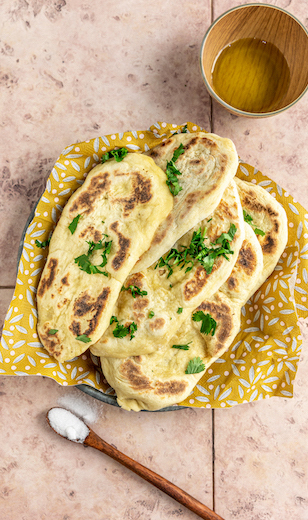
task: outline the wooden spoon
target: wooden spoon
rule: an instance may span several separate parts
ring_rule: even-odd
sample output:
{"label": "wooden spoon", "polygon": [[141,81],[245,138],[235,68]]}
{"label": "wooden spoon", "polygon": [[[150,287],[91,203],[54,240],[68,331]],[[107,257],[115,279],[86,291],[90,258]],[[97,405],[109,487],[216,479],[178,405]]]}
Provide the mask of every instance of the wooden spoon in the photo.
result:
{"label": "wooden spoon", "polygon": [[[82,443],[85,446],[90,446],[104,453],[123,465],[180,503],[204,520],[223,520],[222,518],[206,506],[184,491],[166,479],[132,459],[106,442],[101,438],[87,425],[79,418],[67,410],[60,408],[53,408],[47,412],[47,421],[53,430],[61,436],[74,442]],[[74,426],[69,426],[66,433],[62,424],[60,428],[51,418],[50,412],[60,410],[67,413],[67,418],[73,417]],[[76,424],[76,419],[80,422],[85,433],[82,437],[78,438],[78,433],[74,437],[74,428]],[[88,428],[85,431],[84,427]]]}

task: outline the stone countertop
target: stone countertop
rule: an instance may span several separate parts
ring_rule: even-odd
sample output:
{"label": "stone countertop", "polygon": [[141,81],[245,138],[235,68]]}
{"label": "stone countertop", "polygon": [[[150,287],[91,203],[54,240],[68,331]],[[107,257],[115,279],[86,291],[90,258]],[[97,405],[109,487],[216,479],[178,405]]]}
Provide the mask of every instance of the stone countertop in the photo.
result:
{"label": "stone countertop", "polygon": [[[234,141],[240,157],[280,184],[304,207],[308,206],[307,164],[308,96],[304,96],[295,106],[273,118],[252,120],[231,115],[209,98],[199,71],[199,51],[203,36],[211,21],[229,8],[249,2],[230,0],[150,0],[86,1],[44,0],[4,0],[0,6],[1,41],[0,90],[1,119],[0,160],[0,278],[0,313],[3,320],[14,289],[18,244],[29,214],[43,190],[52,166],[65,146],[101,135],[147,128],[157,120],[180,124],[189,121]],[[187,491],[227,520],[308,520],[308,454],[307,325],[302,323],[304,342],[292,399],[275,398],[222,410],[192,409],[158,413],[131,413],[100,402],[74,388],[63,388],[50,379],[36,376],[24,377],[0,376],[0,518],[4,520],[156,520],[172,518],[193,519],[195,515],[123,467],[100,453],[57,437],[46,423],[45,414],[52,406],[76,404],[88,407],[93,413],[93,429],[108,442]],[[307,27],[307,0],[276,0],[268,3],[287,9]]]}

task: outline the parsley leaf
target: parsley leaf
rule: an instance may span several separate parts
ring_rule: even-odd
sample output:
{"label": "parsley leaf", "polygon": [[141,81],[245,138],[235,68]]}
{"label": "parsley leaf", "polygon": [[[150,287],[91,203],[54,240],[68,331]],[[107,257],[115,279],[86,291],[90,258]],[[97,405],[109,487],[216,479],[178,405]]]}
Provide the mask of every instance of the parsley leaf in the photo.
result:
{"label": "parsley leaf", "polygon": [[244,210],[243,209],[243,214],[244,220],[246,223],[251,224],[253,222],[253,218]]}
{"label": "parsley leaf", "polygon": [[78,336],[77,335],[76,340],[77,340],[81,341],[85,343],[91,342],[91,337],[90,339],[87,335],[83,334]]}
{"label": "parsley leaf", "polygon": [[177,310],[177,313],[180,314],[183,312],[183,308],[181,307],[180,306]]}
{"label": "parsley leaf", "polygon": [[70,230],[71,234],[75,234],[74,233],[76,230],[78,222],[81,216],[79,213],[72,221],[69,225],[68,228]]}
{"label": "parsley leaf", "polygon": [[124,158],[127,155],[128,151],[125,147],[121,147],[123,148],[115,149],[105,153],[102,157],[101,162],[103,163],[110,159],[114,158],[117,162],[121,162]]}
{"label": "parsley leaf", "polygon": [[117,317],[113,315],[110,320],[110,325],[115,322],[118,323],[118,321]]}
{"label": "parsley leaf", "polygon": [[206,315],[203,311],[196,311],[192,316],[193,321],[197,322],[202,321],[200,332],[204,334],[210,334],[214,336],[216,329],[217,323],[208,312]]}
{"label": "parsley leaf", "polygon": [[192,342],[192,341],[187,344],[185,345],[178,344],[172,345],[172,349],[173,348],[184,350],[189,350],[190,347],[189,346]]}
{"label": "parsley leaf", "polygon": [[199,373],[205,370],[205,366],[200,358],[201,357],[194,357],[194,358],[190,360],[187,367],[185,372],[186,374],[190,374]]}
{"label": "parsley leaf", "polygon": [[184,153],[184,147],[182,143],[181,143],[179,147],[174,151],[173,156],[171,160],[167,162],[166,170],[167,180],[166,182],[172,195],[176,196],[182,189],[178,183],[178,181],[177,176],[182,174],[181,173],[178,169],[175,164],[175,162],[182,153]]}
{"label": "parsley leaf", "polygon": [[35,242],[36,246],[43,249],[49,245],[51,239],[50,238],[48,239],[47,240],[42,242],[36,239]]}
{"label": "parsley leaf", "polygon": [[119,323],[117,319],[118,318],[112,317],[117,323],[115,328],[113,332],[114,337],[121,338],[125,337],[130,334],[130,340],[131,340],[135,337],[133,332],[137,331],[137,326],[133,321],[127,328],[123,325],[119,324]]}
{"label": "parsley leaf", "polygon": [[204,268],[209,275],[212,271],[216,257],[223,255],[229,261],[228,255],[233,254],[230,247],[230,243],[233,239],[237,229],[235,225],[231,223],[228,233],[222,233],[210,247],[207,247],[204,243],[204,236],[206,232],[206,228],[205,227],[202,233],[200,227],[198,231],[194,231],[189,247],[179,246],[183,248],[182,252],[174,248],[173,247],[165,257],[161,257],[155,267],[165,267],[169,270],[167,278],[172,275],[173,271],[172,267],[178,265],[182,269],[186,266],[185,272],[189,272],[193,268],[195,261],[198,261]]}
{"label": "parsley leaf", "polygon": [[262,230],[256,227],[253,223],[253,219],[244,209],[243,211],[244,221],[251,225],[256,235],[264,236],[265,234],[266,233]]}
{"label": "parsley leaf", "polygon": [[[102,274],[108,277],[108,273],[99,269],[102,268],[107,264],[107,254],[110,253],[112,241],[104,242],[100,241],[96,243],[92,241],[86,241],[89,245],[88,253],[75,258],[75,263],[77,263],[81,270],[85,271],[89,274],[98,274],[96,273]],[[101,264],[97,265],[93,265],[90,260],[90,257],[94,250],[100,250],[102,249],[104,250],[101,256],[103,260]],[[107,238],[109,235],[103,235]]]}
{"label": "parsley leaf", "polygon": [[148,317],[149,319],[153,318],[155,314],[154,311],[150,311],[148,315]]}
{"label": "parsley leaf", "polygon": [[256,235],[264,236],[265,234],[266,233],[262,230],[256,227],[255,226],[254,231]]}
{"label": "parsley leaf", "polygon": [[136,295],[144,296],[148,294],[147,291],[141,291],[139,287],[135,285],[130,285],[127,287],[122,286],[121,291],[127,291],[131,290],[132,296],[134,298],[136,298]]}
{"label": "parsley leaf", "polygon": [[51,329],[48,331],[48,335],[55,335],[58,331],[58,329]]}

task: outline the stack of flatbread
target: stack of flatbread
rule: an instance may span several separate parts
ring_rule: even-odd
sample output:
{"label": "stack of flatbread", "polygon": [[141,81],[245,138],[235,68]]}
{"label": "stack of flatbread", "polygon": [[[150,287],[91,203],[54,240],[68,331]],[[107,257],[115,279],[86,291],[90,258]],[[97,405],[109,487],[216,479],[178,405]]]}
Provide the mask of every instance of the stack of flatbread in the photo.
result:
{"label": "stack of flatbread", "polygon": [[180,402],[188,396],[208,367],[228,349],[240,329],[241,308],[273,271],[287,243],[287,219],[283,207],[263,188],[236,178],[238,158],[233,142],[213,134],[200,132],[176,134],[145,154],[129,153],[119,162],[114,158],[93,169],[82,186],[74,194],[66,205],[51,239],[48,257],[38,289],[38,332],[43,346],[59,361],[69,360],[87,349],[100,358],[103,372],[108,382],[116,392],[119,405],[128,410],[157,410]]}

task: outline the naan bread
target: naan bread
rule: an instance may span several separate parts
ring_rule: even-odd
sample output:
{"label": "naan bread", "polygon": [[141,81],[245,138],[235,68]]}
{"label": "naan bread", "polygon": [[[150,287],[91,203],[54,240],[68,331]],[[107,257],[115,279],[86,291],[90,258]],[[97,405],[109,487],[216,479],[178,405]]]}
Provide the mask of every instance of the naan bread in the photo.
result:
{"label": "naan bread", "polygon": [[[116,390],[118,404],[126,410],[157,410],[180,402],[186,398],[200,379],[207,368],[227,350],[238,332],[240,327],[241,307],[246,303],[251,289],[256,290],[258,286],[261,272],[263,268],[263,257],[261,248],[255,234],[249,225],[245,223],[245,237],[236,263],[229,278],[213,296],[203,301],[195,311],[202,311],[211,315],[218,322],[214,336],[204,334],[200,332],[200,322],[193,321],[191,313],[179,329],[168,342],[163,350],[158,350],[152,354],[118,359],[101,357],[102,370],[108,382]],[[185,374],[189,361],[198,356],[204,364],[205,369],[197,374]],[[184,350],[172,347],[172,345],[188,345],[190,350]]]}
{"label": "naan bread", "polygon": [[158,228],[153,238],[149,249],[142,256],[132,271],[134,273],[142,271],[154,263],[167,251],[171,248],[176,241],[199,222],[207,217],[212,213],[219,203],[224,191],[236,173],[238,165],[238,156],[233,142],[229,139],[220,137],[214,134],[200,132],[176,134],[146,153],[154,160],[159,167],[166,171],[167,163],[172,159],[174,152],[182,144],[185,150],[174,163],[181,173],[178,177],[178,182],[182,189],[174,198],[174,206],[171,212]]}
{"label": "naan bread", "polygon": [[[173,198],[166,184],[166,175],[154,162],[152,158],[139,154],[129,154],[120,162],[111,160],[94,168],[88,175],[84,183],[71,197],[65,207],[51,239],[48,258],[39,285],[37,294],[38,316],[38,332],[42,343],[49,353],[62,362],[80,354],[100,338],[109,324],[112,310],[125,279],[140,256],[148,247],[157,227],[171,211],[173,204]],[[100,244],[100,240],[102,248],[94,250],[89,257],[91,264],[98,266],[104,263],[105,243],[112,241],[110,252],[105,254],[107,263],[98,270],[105,272],[107,276],[101,273],[89,274],[76,263],[75,259],[83,255],[88,255],[90,243]],[[75,232],[71,233],[68,226],[80,215]],[[75,339],[81,335],[86,342]]]}
{"label": "naan bread", "polygon": [[[286,246],[288,237],[288,225],[286,213],[281,204],[268,192],[263,188],[250,182],[245,181],[235,178],[235,180],[243,209],[252,219],[253,228],[258,228],[264,232],[265,236],[257,235],[262,249],[264,261],[264,267],[260,275],[259,284],[260,287],[273,271],[280,257]],[[250,297],[254,292],[252,290]]]}
{"label": "naan bread", "polygon": [[[134,285],[148,294],[133,298],[131,290],[122,292],[113,310],[113,314],[117,319],[119,324],[127,327],[134,322],[138,326],[133,339],[129,335],[119,338],[114,336],[115,329],[118,325],[114,322],[96,344],[90,346],[91,352],[98,356],[102,356],[122,358],[150,353],[163,348],[170,338],[196,307],[207,297],[213,295],[229,276],[237,259],[244,237],[244,225],[242,209],[234,181],[228,185],[218,206],[210,218],[205,219],[182,237],[173,248],[182,250],[180,246],[189,246],[194,232],[206,228],[204,244],[210,247],[213,242],[224,233],[228,233],[231,223],[236,227],[236,233],[229,246],[234,253],[229,255],[228,259],[223,256],[218,256],[215,260],[212,271],[209,275],[197,260],[190,271],[186,272],[186,266],[182,269],[178,266],[173,267],[173,272],[170,277],[167,267],[156,267],[156,263],[146,270],[129,276],[125,283],[125,288]],[[154,312],[154,317],[150,317],[150,311]]]}

